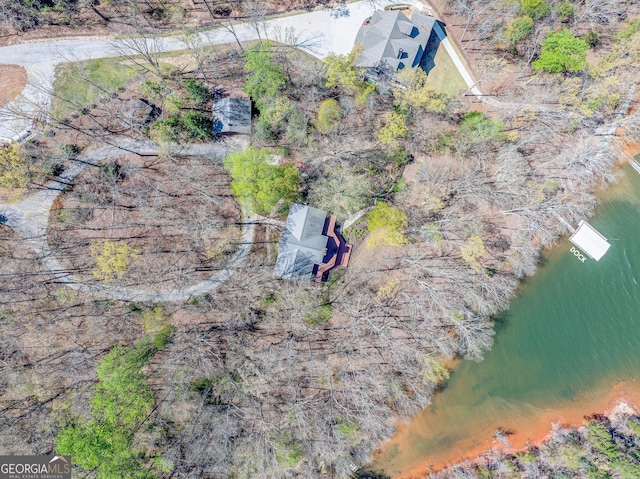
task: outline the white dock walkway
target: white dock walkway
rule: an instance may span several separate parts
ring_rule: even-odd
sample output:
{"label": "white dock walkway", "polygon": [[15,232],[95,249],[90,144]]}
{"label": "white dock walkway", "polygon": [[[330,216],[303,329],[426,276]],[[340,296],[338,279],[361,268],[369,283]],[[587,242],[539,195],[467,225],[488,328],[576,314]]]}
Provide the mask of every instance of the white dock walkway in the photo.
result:
{"label": "white dock walkway", "polygon": [[605,237],[587,222],[583,220],[581,220],[577,229],[569,239],[571,242],[583,251],[590,257],[596,261],[599,261],[609,249],[610,245]]}

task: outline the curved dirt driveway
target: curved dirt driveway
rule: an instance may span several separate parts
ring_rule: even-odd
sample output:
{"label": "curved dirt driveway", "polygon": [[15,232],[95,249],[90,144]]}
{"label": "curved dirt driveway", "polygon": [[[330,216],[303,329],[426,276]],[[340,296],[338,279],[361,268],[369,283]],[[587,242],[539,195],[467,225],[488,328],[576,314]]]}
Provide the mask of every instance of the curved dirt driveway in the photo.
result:
{"label": "curved dirt driveway", "polygon": [[[158,302],[183,301],[216,288],[230,276],[243,262],[250,248],[254,230],[252,221],[244,223],[241,244],[225,270],[198,284],[182,289],[155,291],[95,284],[84,284],[72,276],[60,263],[47,245],[46,234],[49,212],[54,199],[64,187],[88,165],[97,163],[111,155],[126,150],[142,153],[156,153],[157,147],[150,143],[133,142],[121,143],[118,147],[103,147],[82,156],[60,179],[47,185],[48,189],[41,191],[14,205],[0,205],[0,213],[7,218],[7,223],[38,252],[46,269],[54,274],[58,281],[75,289],[114,299]],[[0,48],[0,56],[4,62],[25,66],[29,81],[20,98],[0,110],[0,139],[20,139],[28,135],[31,119],[41,110],[47,111],[55,67],[64,62],[119,56],[112,39],[104,38],[84,38],[20,44]],[[234,25],[234,34],[223,27],[199,33],[199,40],[205,45],[216,45],[257,39],[261,37],[297,36],[299,41],[310,45],[309,52],[322,59],[330,53],[346,54],[350,52],[357,32],[363,21],[377,9],[398,2],[391,0],[363,0],[346,5],[340,16],[329,9],[268,20],[260,24],[260,32],[250,23]],[[472,94],[495,106],[506,106],[497,100],[484,97],[441,28],[437,26],[436,31]],[[222,156],[233,149],[230,144],[191,145],[182,154],[210,154]],[[150,40],[158,51],[164,52],[187,49],[187,45],[178,37],[163,37]],[[424,4],[418,0],[406,0],[401,3],[410,3],[422,9]]]}
{"label": "curved dirt driveway", "polygon": [[[77,279],[64,267],[50,249],[47,240],[47,228],[50,210],[54,200],[69,183],[88,166],[98,164],[109,157],[127,152],[146,154],[156,154],[158,145],[148,142],[140,142],[130,141],[121,143],[119,147],[108,146],[99,148],[79,157],[76,162],[61,175],[59,179],[49,182],[44,189],[15,204],[0,204],[0,214],[6,218],[6,224],[10,227],[34,249],[40,258],[45,269],[54,275],[57,281],[74,289],[99,297],[128,301],[151,302],[183,302],[217,288],[242,266],[249,252],[253,241],[254,223],[243,218],[241,239],[237,250],[228,262],[225,268],[205,280],[193,285],[180,288],[153,291],[146,289],[117,286],[111,284],[89,283]],[[175,152],[182,155],[193,156],[206,156],[220,159],[230,151],[242,149],[248,145],[248,138],[234,138],[222,143],[197,144]]]}

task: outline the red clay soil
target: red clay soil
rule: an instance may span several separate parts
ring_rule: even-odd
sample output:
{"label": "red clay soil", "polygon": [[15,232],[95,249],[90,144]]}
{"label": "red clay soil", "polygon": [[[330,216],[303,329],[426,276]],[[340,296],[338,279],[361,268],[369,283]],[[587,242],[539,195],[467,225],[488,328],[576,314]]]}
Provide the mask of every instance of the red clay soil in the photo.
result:
{"label": "red clay soil", "polygon": [[0,64],[0,109],[12,101],[19,95],[26,86],[27,76],[26,70],[22,66],[9,64],[10,65]]}
{"label": "red clay soil", "polygon": [[630,139],[625,139],[625,142],[623,147],[626,152],[633,156],[640,154],[640,141],[634,141]]}
{"label": "red clay soil", "polygon": [[[534,417],[530,415],[524,416],[516,424],[510,425],[509,430],[514,432],[508,436],[509,446],[489,439],[482,443],[477,443],[471,438],[468,444],[455,444],[441,456],[431,456],[425,459],[424,463],[401,475],[394,475],[391,479],[422,479],[428,477],[429,472],[436,472],[461,461],[465,459],[483,462],[485,457],[498,452],[513,453],[535,445],[539,445],[550,437],[554,424],[580,427],[587,416],[599,413],[609,414],[619,404],[624,403],[635,408],[640,404],[640,384],[636,381],[629,381],[612,385],[602,385],[596,388],[586,396],[580,399],[557,405],[551,409],[540,410]],[[396,441],[392,445],[401,449],[411,445]],[[484,436],[491,439],[493,430],[487,432]],[[409,438],[412,436],[404,434],[402,438]],[[404,426],[400,425],[398,431],[402,430]]]}

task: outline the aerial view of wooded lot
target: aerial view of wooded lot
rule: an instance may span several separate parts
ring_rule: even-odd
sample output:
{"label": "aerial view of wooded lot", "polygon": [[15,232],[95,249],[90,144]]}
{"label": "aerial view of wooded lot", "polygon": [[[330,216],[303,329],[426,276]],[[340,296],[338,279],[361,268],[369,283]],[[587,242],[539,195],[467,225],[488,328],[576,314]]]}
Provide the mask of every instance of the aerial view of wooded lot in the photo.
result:
{"label": "aerial view of wooded lot", "polygon": [[508,309],[523,279],[534,274],[548,248],[595,212],[598,190],[616,183],[640,144],[639,90],[640,74],[640,4],[622,0],[454,0],[394,2],[383,0],[0,0],[0,447],[0,455],[70,455],[75,478],[329,478],[640,477],[640,419],[632,409],[592,416],[582,425],[555,428],[547,441],[522,451],[509,450],[404,477],[376,462],[376,452],[403,422],[427,407],[461,359],[480,360],[493,347],[497,314]]}

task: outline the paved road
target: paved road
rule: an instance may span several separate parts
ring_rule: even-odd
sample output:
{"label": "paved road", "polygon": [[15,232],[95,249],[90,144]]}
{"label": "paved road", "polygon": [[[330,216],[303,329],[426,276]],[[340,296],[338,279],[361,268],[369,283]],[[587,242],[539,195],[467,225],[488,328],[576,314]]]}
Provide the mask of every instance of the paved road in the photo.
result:
{"label": "paved road", "polygon": [[[117,56],[121,54],[117,41],[107,38],[82,38],[20,44],[0,48],[0,63],[24,65],[28,76],[28,84],[20,98],[0,110],[0,139],[18,138],[30,128],[30,121],[24,118],[33,118],[40,108],[48,108],[49,96],[53,82],[55,68],[59,63]],[[284,17],[265,21],[259,26],[261,38],[283,39],[288,32],[298,39],[298,43],[307,45],[309,52],[320,58],[326,57],[329,53],[346,54],[351,51],[357,32],[363,21],[377,9],[393,3],[413,4],[422,11],[426,3],[415,0],[394,1],[390,0],[362,0],[334,10],[329,9]],[[497,107],[519,107],[483,95],[440,25],[436,24],[435,29],[444,47],[473,95],[485,102]],[[215,45],[235,43],[235,36],[227,29],[219,27],[198,34],[204,45]],[[164,52],[187,49],[187,45],[178,37],[161,37],[150,40],[156,50]],[[234,25],[234,33],[241,42],[258,39],[258,32],[255,25],[248,23]]]}
{"label": "paved road", "polygon": [[[0,139],[20,139],[30,128],[30,120],[24,118],[34,118],[39,109],[47,109],[56,66],[60,63],[116,56],[121,54],[121,44],[111,38],[81,38],[27,43],[0,48],[0,63],[23,65],[27,71],[28,83],[20,98],[0,110]],[[358,30],[364,20],[375,10],[394,3],[412,4],[421,10],[429,3],[418,0],[362,0],[338,9],[328,9],[268,20],[259,24],[261,38],[281,39],[286,37],[297,37],[298,43],[307,45],[309,52],[321,59],[330,53],[345,54],[350,52]],[[484,102],[498,108],[519,109],[523,105],[503,102],[495,98],[483,95],[441,26],[436,23],[435,28],[443,46],[451,58],[471,93]],[[215,45],[235,43],[234,35],[226,28],[219,27],[198,34],[204,45]],[[164,52],[187,49],[187,45],[178,37],[160,37],[148,40],[154,42],[154,49]],[[235,35],[242,42],[259,38],[256,26],[249,23],[234,25]],[[545,107],[538,107],[537,110],[553,110]]]}
{"label": "paved road", "polygon": [[[96,149],[82,156],[56,180],[48,183],[44,189],[15,204],[0,204],[0,214],[7,218],[6,223],[36,251],[45,269],[53,274],[57,281],[74,289],[100,297],[129,301],[152,302],[185,302],[191,297],[202,295],[218,287],[242,266],[249,252],[253,239],[255,224],[251,219],[244,218],[241,238],[237,251],[230,259],[225,268],[204,281],[180,289],[160,290],[153,291],[148,289],[123,287],[107,284],[84,282],[73,276],[61,263],[51,250],[47,241],[47,228],[51,206],[61,190],[88,166],[95,165],[108,158],[123,153],[123,148],[128,151],[144,154],[156,154],[158,145],[148,142],[138,142],[130,141],[121,143],[121,148],[109,146]],[[192,145],[179,152],[183,155],[206,156],[210,158],[222,159],[229,151],[244,149],[248,144],[248,138],[237,137],[224,143],[216,143]]]}
{"label": "paved road", "polygon": [[[115,40],[108,38],[82,38],[28,43],[8,46],[0,48],[0,62],[4,64],[17,64],[25,67],[28,77],[28,85],[24,90],[21,98],[0,110],[0,138],[18,138],[30,125],[30,120],[24,120],[24,116],[33,117],[38,108],[48,105],[49,97],[56,65],[65,62],[86,60],[120,55]],[[287,32],[298,38],[298,43],[305,43],[310,46],[309,52],[322,59],[332,52],[340,54],[348,53],[352,47],[358,30],[364,20],[374,12],[375,8],[371,1],[364,0],[349,4],[342,10],[325,10],[299,14],[265,21],[260,26],[260,36],[274,39],[283,38]],[[235,38],[226,28],[216,28],[199,34],[204,45],[215,45],[235,43]],[[187,45],[179,37],[160,37],[149,40],[154,42],[154,47],[163,52],[186,49]],[[247,23],[234,25],[235,35],[242,41],[246,41],[258,39],[258,33],[254,25]],[[395,3],[389,0],[376,1],[379,6]],[[15,112],[23,112],[18,116]]]}
{"label": "paved road", "polygon": [[[95,164],[119,151],[113,147],[103,147],[87,154],[61,177],[59,182],[52,182],[49,189],[41,191],[15,205],[0,205],[0,213],[8,218],[7,224],[30,243],[43,260],[43,265],[63,283],[73,288],[99,295],[124,300],[153,301],[183,301],[191,297],[212,290],[228,278],[232,271],[241,265],[249,250],[253,235],[253,223],[249,222],[244,225],[240,247],[229,263],[227,269],[202,282],[182,290],[160,291],[153,292],[136,289],[94,284],[83,284],[67,272],[48,247],[46,233],[49,211],[64,182],[69,182],[90,164]],[[20,98],[0,110],[0,138],[18,138],[30,129],[30,121],[24,118],[33,117],[40,108],[47,109],[56,66],[61,63],[121,55],[117,42],[109,38],[84,38],[27,43],[0,48],[1,63],[23,65],[27,71],[28,83]],[[362,0],[337,10],[325,10],[268,20],[259,26],[260,32],[250,23],[234,25],[234,34],[223,27],[199,33],[202,44],[217,45],[243,41],[256,40],[259,36],[275,39],[295,36],[298,43],[306,44],[310,53],[322,59],[330,53],[346,54],[350,52],[358,30],[364,20],[377,9],[396,2],[389,0]],[[472,93],[488,103],[505,106],[495,99],[483,97],[440,25],[436,24],[436,33]],[[187,45],[179,37],[160,37],[151,40],[156,50],[164,52],[186,49]],[[230,145],[194,145],[182,154],[203,154],[203,147],[209,155],[224,155]],[[148,143],[120,144],[119,146],[134,151],[150,153],[155,151],[154,145]],[[419,0],[407,0],[402,3],[410,3],[422,10],[424,6]]]}
{"label": "paved road", "polygon": [[[178,290],[152,291],[108,285],[82,283],[65,269],[48,246],[46,234],[50,208],[65,183],[71,182],[83,169],[122,151],[114,147],[103,147],[84,155],[57,181],[51,182],[45,189],[16,204],[0,204],[0,213],[7,218],[7,224],[29,243],[42,259],[43,265],[62,283],[76,289],[100,296],[123,300],[164,302],[169,301],[183,301],[216,288],[223,282],[244,262],[253,239],[254,222],[248,221],[243,226],[241,244],[225,269],[200,283]],[[59,63],[116,56],[120,55],[117,42],[109,38],[85,38],[27,43],[0,48],[0,63],[23,65],[28,73],[28,83],[20,98],[0,110],[0,138],[17,139],[30,129],[30,121],[40,109],[48,107],[55,69]],[[372,2],[366,0],[350,4],[340,10],[325,10],[269,20],[259,25],[260,33],[253,24],[234,25],[234,34],[223,28],[216,28],[199,34],[203,44],[216,45],[245,41],[268,37],[274,39],[297,37],[297,43],[306,44],[310,53],[322,58],[331,53],[345,54],[351,50],[357,32],[362,22],[377,8],[394,2],[387,0]],[[242,149],[242,145],[194,145],[181,153],[195,155],[204,154],[221,157],[231,149]],[[186,49],[187,45],[179,37],[162,37],[152,39],[155,49],[162,52]],[[122,143],[119,147],[142,153],[154,153],[157,147],[150,143]]]}

